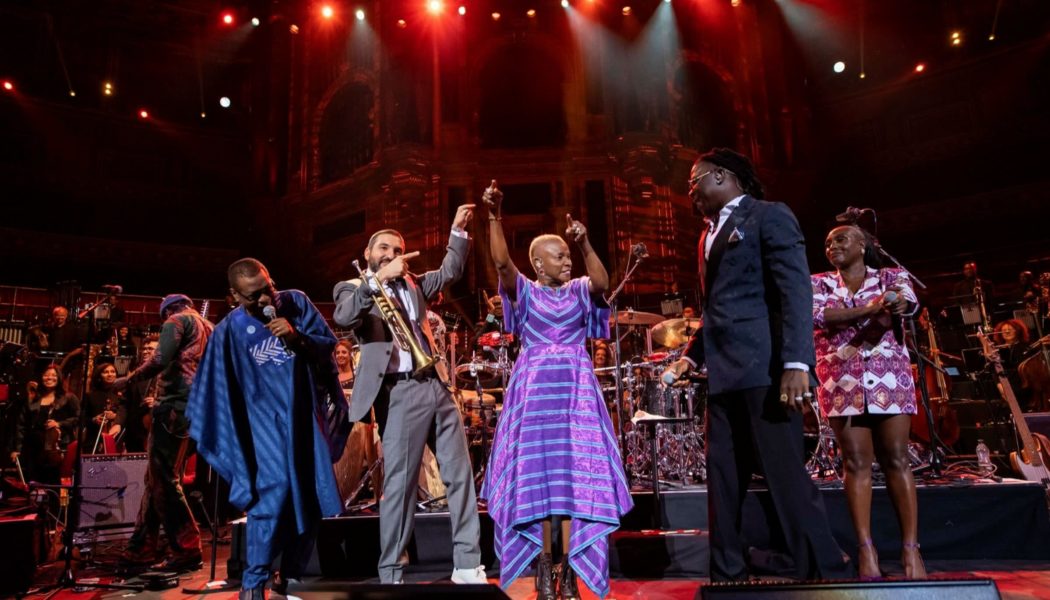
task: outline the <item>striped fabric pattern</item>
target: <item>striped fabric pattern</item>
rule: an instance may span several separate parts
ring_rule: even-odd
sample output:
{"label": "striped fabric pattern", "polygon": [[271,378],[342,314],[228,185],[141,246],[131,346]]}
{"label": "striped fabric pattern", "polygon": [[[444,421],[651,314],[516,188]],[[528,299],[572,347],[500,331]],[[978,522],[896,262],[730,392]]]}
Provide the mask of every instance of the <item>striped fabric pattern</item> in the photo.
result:
{"label": "striped fabric pattern", "polygon": [[501,586],[505,588],[521,575],[542,549],[542,520],[556,514],[572,517],[569,562],[586,586],[603,598],[608,592],[608,536],[619,527],[620,517],[633,507],[618,446],[585,343],[588,337],[608,337],[608,310],[594,305],[588,292],[588,278],[576,279],[558,289],[541,286],[519,274],[516,307],[502,289],[506,327],[522,339],[522,349],[509,382],[482,492],[495,525],[495,549],[501,564]]}

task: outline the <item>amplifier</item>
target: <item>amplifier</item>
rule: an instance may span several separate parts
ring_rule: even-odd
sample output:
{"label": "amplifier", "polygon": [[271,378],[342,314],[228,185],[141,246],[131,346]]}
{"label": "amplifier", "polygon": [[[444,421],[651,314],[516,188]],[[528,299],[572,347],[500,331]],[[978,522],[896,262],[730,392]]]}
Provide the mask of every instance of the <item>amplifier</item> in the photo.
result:
{"label": "amplifier", "polygon": [[117,455],[84,455],[81,461],[81,498],[79,518],[79,529],[117,530],[115,537],[128,537],[133,529],[145,489],[145,477],[148,463],[146,452]]}

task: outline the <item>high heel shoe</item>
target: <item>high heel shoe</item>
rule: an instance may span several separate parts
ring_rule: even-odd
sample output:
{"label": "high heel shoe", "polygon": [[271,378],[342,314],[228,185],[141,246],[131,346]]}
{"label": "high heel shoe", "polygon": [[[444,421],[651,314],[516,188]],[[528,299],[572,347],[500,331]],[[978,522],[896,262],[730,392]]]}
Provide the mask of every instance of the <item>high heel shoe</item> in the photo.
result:
{"label": "high heel shoe", "polygon": [[[905,577],[908,579],[927,579],[927,573],[925,563],[919,551],[921,545],[917,542],[904,542],[902,545],[902,554],[901,561],[905,571]],[[914,550],[918,558],[918,566],[922,571],[917,573],[914,566],[910,565],[904,556],[904,552],[908,550]]]}
{"label": "high heel shoe", "polygon": [[[878,565],[878,554],[870,537],[862,541],[858,546],[858,563],[857,565],[859,580],[868,582],[875,581],[880,581],[885,578],[885,574]],[[864,562],[861,553],[864,549],[868,549],[872,554],[875,561],[876,571],[877,575],[864,574]]]}
{"label": "high heel shoe", "polygon": [[536,573],[536,580],[537,600],[556,600],[555,583],[555,579],[553,573],[553,566],[551,554],[547,553],[541,553],[537,562]]}

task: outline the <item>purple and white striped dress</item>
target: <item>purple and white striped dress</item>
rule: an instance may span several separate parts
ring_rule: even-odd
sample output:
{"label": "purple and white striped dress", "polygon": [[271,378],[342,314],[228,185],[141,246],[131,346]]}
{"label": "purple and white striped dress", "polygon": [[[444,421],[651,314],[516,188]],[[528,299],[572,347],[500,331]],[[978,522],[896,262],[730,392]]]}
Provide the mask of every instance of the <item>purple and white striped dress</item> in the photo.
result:
{"label": "purple and white striped dress", "polygon": [[482,493],[495,526],[495,549],[501,565],[501,586],[507,588],[531,563],[542,549],[542,520],[556,514],[572,517],[568,559],[582,581],[601,598],[608,594],[608,536],[619,527],[620,517],[633,507],[616,439],[585,343],[588,337],[608,337],[609,310],[595,305],[588,291],[588,277],[577,278],[558,288],[544,287],[518,274],[516,304],[501,287],[506,327],[521,339],[522,346],[507,388]]}

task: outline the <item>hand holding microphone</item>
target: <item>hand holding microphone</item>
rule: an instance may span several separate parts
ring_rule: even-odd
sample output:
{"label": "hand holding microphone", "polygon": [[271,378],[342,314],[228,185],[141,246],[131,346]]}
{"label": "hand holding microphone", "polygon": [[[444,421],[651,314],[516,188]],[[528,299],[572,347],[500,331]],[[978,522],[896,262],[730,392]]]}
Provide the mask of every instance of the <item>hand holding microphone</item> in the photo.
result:
{"label": "hand holding microphone", "polygon": [[287,345],[294,342],[298,339],[298,333],[288,320],[282,317],[277,317],[276,308],[272,305],[267,305],[263,307],[263,314],[268,320],[266,327],[274,336],[279,338],[286,351],[292,353]]}
{"label": "hand holding microphone", "polygon": [[899,290],[895,288],[889,288],[882,296],[879,302],[881,307],[894,315],[901,315],[907,310],[908,302],[904,296],[898,293]]}

